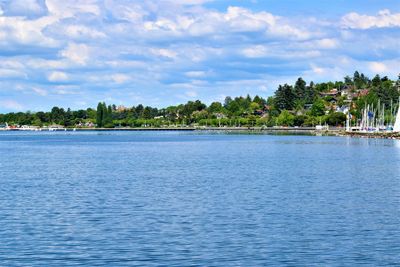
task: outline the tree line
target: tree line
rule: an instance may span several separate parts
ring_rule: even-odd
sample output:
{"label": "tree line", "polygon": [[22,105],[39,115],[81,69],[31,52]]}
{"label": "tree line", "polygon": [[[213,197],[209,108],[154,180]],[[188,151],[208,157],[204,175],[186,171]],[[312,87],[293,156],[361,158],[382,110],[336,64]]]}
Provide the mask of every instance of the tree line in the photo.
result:
{"label": "tree line", "polygon": [[[394,107],[397,108],[399,96],[400,78],[395,81],[377,75],[370,79],[365,75],[356,71],[351,77],[347,76],[341,81],[319,83],[307,82],[302,78],[298,78],[293,85],[285,84],[279,85],[273,96],[266,98],[257,95],[253,97],[249,95],[234,97],[227,96],[223,102],[213,102],[209,105],[197,100],[178,105],[161,108],[139,105],[126,108],[99,102],[96,109],[90,108],[78,110],[64,109],[60,107],[54,107],[48,112],[23,112],[0,114],[0,123],[5,123],[17,125],[27,125],[44,126],[56,124],[66,127],[84,127],[93,124],[100,128],[127,127],[154,127],[188,125],[209,126],[273,126],[277,125],[288,126],[313,126],[320,123],[339,126],[344,124],[347,115],[337,109],[341,107],[347,107],[352,116],[353,120],[359,119],[363,108],[368,104],[375,105],[379,102],[385,105],[388,113],[388,121]],[[341,92],[346,90],[347,94],[330,95],[325,93],[334,90]]]}

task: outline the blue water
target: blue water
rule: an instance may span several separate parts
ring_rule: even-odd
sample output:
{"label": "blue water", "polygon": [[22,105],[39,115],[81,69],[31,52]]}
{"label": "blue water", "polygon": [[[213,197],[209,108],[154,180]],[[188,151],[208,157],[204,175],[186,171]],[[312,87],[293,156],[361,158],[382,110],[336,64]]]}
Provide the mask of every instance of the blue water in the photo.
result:
{"label": "blue water", "polygon": [[208,134],[168,132],[144,132],[36,133],[2,132],[0,138],[0,266],[94,266],[98,265],[117,266],[375,266],[400,266],[400,141],[391,140],[363,139],[336,137]]}

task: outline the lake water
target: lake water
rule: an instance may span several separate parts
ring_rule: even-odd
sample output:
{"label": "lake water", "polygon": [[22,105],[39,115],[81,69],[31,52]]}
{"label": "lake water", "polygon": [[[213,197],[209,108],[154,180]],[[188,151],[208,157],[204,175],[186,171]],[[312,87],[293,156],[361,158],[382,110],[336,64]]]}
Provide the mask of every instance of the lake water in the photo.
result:
{"label": "lake water", "polygon": [[74,266],[78,265],[141,266],[392,266],[400,264],[400,141],[330,137],[214,134],[183,132],[39,132],[0,132],[0,266]]}

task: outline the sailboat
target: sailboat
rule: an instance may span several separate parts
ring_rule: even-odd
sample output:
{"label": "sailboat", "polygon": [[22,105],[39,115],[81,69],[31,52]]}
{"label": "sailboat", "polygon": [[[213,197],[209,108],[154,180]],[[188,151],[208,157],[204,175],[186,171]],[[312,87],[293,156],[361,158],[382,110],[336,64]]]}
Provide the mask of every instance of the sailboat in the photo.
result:
{"label": "sailboat", "polygon": [[399,106],[395,122],[393,129],[393,132],[400,132],[400,103]]}

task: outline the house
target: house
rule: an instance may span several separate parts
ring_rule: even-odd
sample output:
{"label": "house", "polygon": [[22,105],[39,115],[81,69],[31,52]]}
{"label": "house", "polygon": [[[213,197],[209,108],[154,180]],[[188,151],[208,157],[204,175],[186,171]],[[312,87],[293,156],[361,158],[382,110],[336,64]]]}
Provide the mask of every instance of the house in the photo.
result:
{"label": "house", "polygon": [[128,110],[130,109],[122,105],[119,105],[116,110],[117,112],[121,113]]}
{"label": "house", "polygon": [[80,122],[75,126],[78,127],[86,127],[90,128],[95,127],[95,124],[90,121],[88,122]]}
{"label": "house", "polygon": [[339,92],[335,87],[334,89],[332,89],[326,92],[322,92],[319,94],[323,97],[325,97],[329,96],[334,97],[339,96],[340,93]]}
{"label": "house", "polygon": [[355,98],[358,97],[358,93],[356,92],[350,92],[346,95],[347,97],[347,101],[350,102]]}
{"label": "house", "polygon": [[265,111],[269,111],[273,108],[272,107],[268,105],[264,105],[264,109]]}
{"label": "house", "polygon": [[360,97],[368,95],[369,91],[369,89],[362,89],[357,92],[357,96]]}
{"label": "house", "polygon": [[215,115],[217,119],[223,119],[227,117],[223,114],[221,113],[220,113],[216,113],[213,115]]}
{"label": "house", "polygon": [[90,128],[95,127],[95,124],[93,122],[89,121],[90,122],[86,122],[84,125],[85,127],[89,127]]}
{"label": "house", "polygon": [[349,94],[352,91],[352,87],[349,85],[344,85],[340,87],[339,91],[341,96],[345,96]]}

